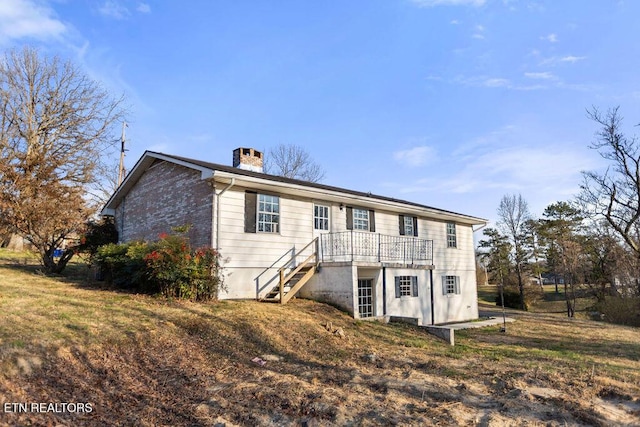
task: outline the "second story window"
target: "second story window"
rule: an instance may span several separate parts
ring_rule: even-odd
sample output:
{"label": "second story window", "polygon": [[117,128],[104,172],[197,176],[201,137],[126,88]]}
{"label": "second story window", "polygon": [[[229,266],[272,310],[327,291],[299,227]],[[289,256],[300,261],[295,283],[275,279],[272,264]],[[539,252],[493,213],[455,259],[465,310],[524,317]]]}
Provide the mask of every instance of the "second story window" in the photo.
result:
{"label": "second story window", "polygon": [[318,230],[329,231],[329,207],[324,205],[319,205],[315,204],[314,207],[314,229]]}
{"label": "second story window", "polygon": [[413,216],[399,215],[399,234],[406,236],[418,236],[418,224],[417,217]]}
{"label": "second story window", "polygon": [[353,230],[369,230],[369,212],[368,210],[353,208]]}
{"label": "second story window", "polygon": [[447,245],[448,248],[457,248],[457,244],[456,225],[455,223],[446,223],[446,227]]}
{"label": "second story window", "polygon": [[374,210],[369,210],[361,208],[357,208],[348,206],[346,208],[346,226],[347,230],[354,230],[375,232],[375,214]]}

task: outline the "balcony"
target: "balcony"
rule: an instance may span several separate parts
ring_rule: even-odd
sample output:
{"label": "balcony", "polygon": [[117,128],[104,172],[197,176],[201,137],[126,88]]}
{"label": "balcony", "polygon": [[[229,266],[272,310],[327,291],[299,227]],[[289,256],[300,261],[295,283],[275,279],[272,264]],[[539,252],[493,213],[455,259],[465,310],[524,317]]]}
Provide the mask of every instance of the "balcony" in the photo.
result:
{"label": "balcony", "polygon": [[353,231],[330,233],[321,235],[318,243],[319,247],[319,262],[346,262],[353,261],[383,263],[389,263],[429,265],[433,264],[433,241],[409,236],[394,236],[377,233]]}

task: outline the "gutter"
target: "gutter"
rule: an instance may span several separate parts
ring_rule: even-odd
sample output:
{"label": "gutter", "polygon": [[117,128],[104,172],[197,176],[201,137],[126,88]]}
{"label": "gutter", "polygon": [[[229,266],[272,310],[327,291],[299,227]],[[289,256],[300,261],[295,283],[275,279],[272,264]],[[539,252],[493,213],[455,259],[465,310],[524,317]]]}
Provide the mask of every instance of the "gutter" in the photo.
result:
{"label": "gutter", "polygon": [[235,178],[231,178],[231,182],[223,190],[218,193],[215,193],[215,186],[214,189],[214,193],[216,197],[216,248],[215,246],[216,251],[219,251],[220,231],[220,199],[223,194],[228,190],[235,185]]}

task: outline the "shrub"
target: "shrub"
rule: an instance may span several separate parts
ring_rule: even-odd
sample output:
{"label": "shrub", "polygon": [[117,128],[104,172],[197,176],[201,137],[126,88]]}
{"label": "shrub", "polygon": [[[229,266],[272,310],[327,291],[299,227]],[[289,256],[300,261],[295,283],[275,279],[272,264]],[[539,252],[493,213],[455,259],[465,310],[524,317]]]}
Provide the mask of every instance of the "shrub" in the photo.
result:
{"label": "shrub", "polygon": [[[524,310],[528,311],[532,305],[544,298],[543,293],[538,286],[533,286],[525,285],[524,290]],[[520,294],[518,286],[504,286],[504,303],[505,307],[520,309]],[[500,306],[501,304],[500,290],[499,286],[496,295],[496,305]]]}
{"label": "shrub", "polygon": [[125,289],[133,289],[148,293],[159,293],[167,297],[196,300],[206,300],[217,299],[220,291],[224,289],[222,270],[218,252],[211,248],[191,249],[188,238],[183,235],[189,230],[183,227],[174,229],[174,233],[170,234],[162,233],[157,242],[134,242],[123,244],[109,244],[100,248],[95,259],[103,272],[104,278],[117,287]]}
{"label": "shrub", "polygon": [[612,323],[631,326],[640,326],[640,298],[607,297],[602,301],[598,302],[595,307],[603,316],[605,321]]}
{"label": "shrub", "polygon": [[80,242],[74,249],[78,252],[89,254],[89,261],[92,262],[100,247],[112,243],[117,243],[118,239],[118,233],[113,218],[105,217],[99,221],[89,221],[87,224],[87,228],[85,234],[81,237]]}
{"label": "shrub", "polygon": [[117,287],[123,289],[133,289],[145,292],[153,292],[152,287],[148,282],[144,257],[151,250],[148,243],[140,241],[136,241],[123,244],[118,244],[112,243],[99,247],[92,261],[100,268],[101,275],[103,279]]}

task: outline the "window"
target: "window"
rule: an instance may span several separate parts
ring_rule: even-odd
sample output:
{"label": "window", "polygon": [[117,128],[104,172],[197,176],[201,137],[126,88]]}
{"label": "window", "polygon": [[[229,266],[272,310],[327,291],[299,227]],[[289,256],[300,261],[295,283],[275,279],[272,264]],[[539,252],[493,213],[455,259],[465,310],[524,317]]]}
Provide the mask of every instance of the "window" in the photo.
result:
{"label": "window", "polygon": [[372,317],[373,315],[373,279],[358,279],[358,308],[359,314],[361,318]]}
{"label": "window", "polygon": [[329,231],[329,207],[322,205],[314,205],[314,230],[322,230]]}
{"label": "window", "polygon": [[374,210],[369,210],[347,206],[346,209],[346,228],[349,230],[363,230],[368,231],[375,232],[375,214]]}
{"label": "window", "polygon": [[411,216],[400,215],[399,218],[400,222],[399,223],[399,234],[409,236],[418,236],[418,230],[417,217]]}
{"label": "window", "polygon": [[457,248],[456,223],[447,223],[446,225],[447,239],[447,247],[450,248]]}
{"label": "window", "polygon": [[418,297],[418,287],[417,276],[395,276],[395,294],[396,298],[405,297]]}
{"label": "window", "polygon": [[460,290],[459,277],[457,276],[451,276],[447,275],[442,277],[443,285],[443,295],[451,295],[460,294]]}
{"label": "window", "polygon": [[279,197],[270,195],[260,194],[258,196],[257,223],[257,232],[274,233],[279,233]]}
{"label": "window", "polygon": [[369,230],[369,211],[363,209],[353,208],[353,230]]}

